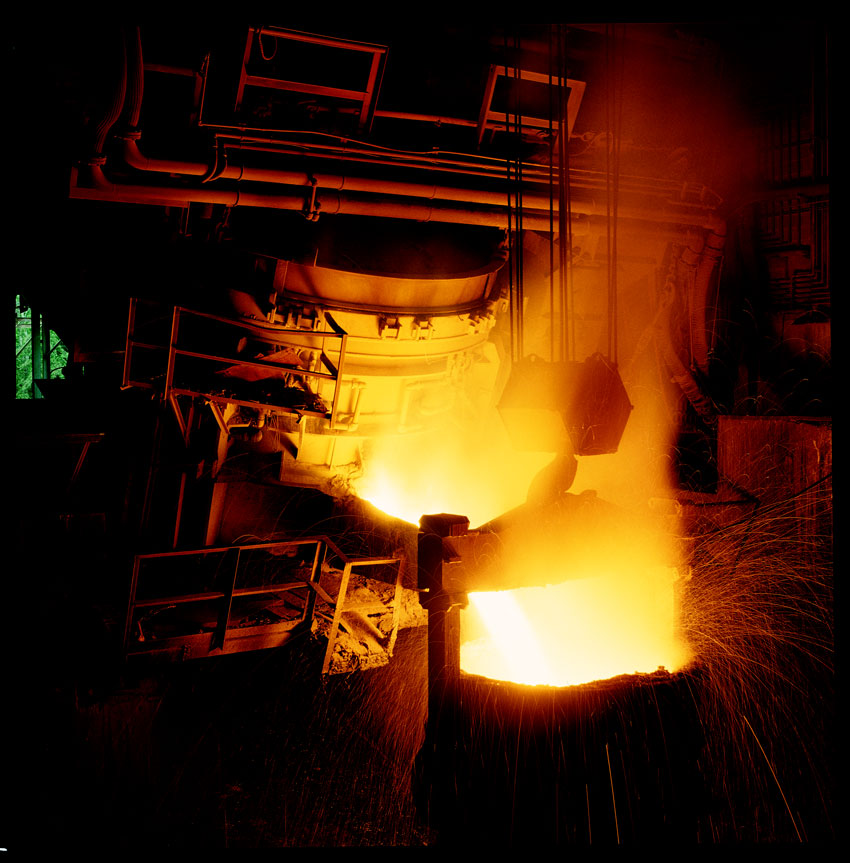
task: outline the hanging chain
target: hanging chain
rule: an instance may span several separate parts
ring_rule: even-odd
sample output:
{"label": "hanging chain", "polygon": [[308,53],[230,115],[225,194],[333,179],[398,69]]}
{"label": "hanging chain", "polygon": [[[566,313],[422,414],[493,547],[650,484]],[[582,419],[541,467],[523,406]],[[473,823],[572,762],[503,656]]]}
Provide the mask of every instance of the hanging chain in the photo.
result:
{"label": "hanging chain", "polygon": [[617,25],[606,25],[606,121],[608,133],[608,144],[606,148],[607,235],[608,287],[608,357],[616,365],[618,357],[618,286],[617,271],[618,263],[617,250],[618,203],[622,125],[625,45],[625,24],[620,32],[620,45],[617,45]]}
{"label": "hanging chain", "polygon": [[[506,160],[507,172],[509,260],[509,282],[511,317],[511,337],[512,357],[515,362],[523,358],[524,350],[523,309],[524,305],[523,286],[523,249],[522,236],[523,226],[522,211],[523,207],[522,188],[523,177],[522,168],[522,115],[520,91],[521,71],[519,66],[520,46],[519,36],[514,36],[513,43],[515,58],[511,64],[513,85],[513,110],[507,117],[508,144],[509,150]],[[507,36],[505,42],[506,54],[510,53]]]}
{"label": "hanging chain", "polygon": [[[569,92],[566,65],[566,27],[554,24],[550,31],[549,62],[550,94],[549,143],[550,175],[550,356],[554,362],[556,351],[560,362],[575,358],[575,342],[572,279],[572,222],[570,185],[568,104]],[[556,233],[554,219],[556,183],[557,190],[558,224]],[[558,263],[555,267],[555,249],[558,245]],[[556,156],[554,145],[556,138],[558,147]],[[558,274],[557,287],[555,283],[556,269]]]}

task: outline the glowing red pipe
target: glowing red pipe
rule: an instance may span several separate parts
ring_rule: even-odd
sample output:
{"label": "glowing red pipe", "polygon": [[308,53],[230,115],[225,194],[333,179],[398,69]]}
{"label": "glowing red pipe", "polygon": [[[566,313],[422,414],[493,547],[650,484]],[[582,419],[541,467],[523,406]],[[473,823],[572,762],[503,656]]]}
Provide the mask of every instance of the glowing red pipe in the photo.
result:
{"label": "glowing red pipe", "polygon": [[[212,188],[204,184],[199,187],[152,186],[112,182],[103,172],[101,156],[88,165],[88,177],[82,181],[77,173],[73,174],[71,197],[94,198],[137,203],[186,206],[191,203],[221,204],[225,206],[249,206],[301,211],[309,218],[317,218],[320,213],[345,214],[502,227],[510,226],[510,208],[516,204],[505,192],[332,175],[312,175],[305,172],[225,166],[219,171],[206,163],[147,158],[139,151],[137,125],[141,109],[143,65],[139,28],[130,42],[130,56],[123,55],[122,82],[110,111],[98,127],[100,141],[117,121],[124,100],[131,131],[124,136],[124,156],[129,166],[141,171],[207,179],[218,179],[262,183],[294,187],[290,193],[279,195]],[[619,204],[618,215],[625,222],[630,221],[706,228],[719,236],[726,234],[722,222],[702,209],[637,207]],[[549,195],[524,194],[523,199],[523,223],[530,230],[548,230],[551,224]],[[573,214],[604,219],[608,218],[607,204],[575,199],[570,203]],[[132,64],[131,83],[128,89],[128,64]],[[706,291],[710,270],[705,277]]]}
{"label": "glowing red pipe", "polygon": [[[467,211],[472,223],[507,226],[507,206],[516,206],[515,197],[505,192],[329,174],[313,174],[301,171],[289,171],[238,166],[226,166],[214,174],[216,179],[295,186],[309,190],[314,186],[323,191],[322,212],[350,212],[351,201],[343,195],[329,197],[325,192],[349,192],[396,196],[422,200],[420,206],[424,220],[456,221],[450,218],[442,219],[451,211],[434,204],[439,201],[463,203],[498,208],[491,214],[480,208]],[[139,133],[131,133],[124,137],[123,155],[128,165],[138,170],[143,171],[202,177],[212,174],[213,168],[203,163],[148,158],[140,152],[137,142]],[[658,209],[630,207],[621,205],[617,208],[623,219],[701,227],[718,227],[718,221],[699,210]],[[525,194],[523,196],[524,218],[534,218],[534,210],[539,211],[538,218],[546,218],[546,226],[536,225],[537,229],[548,226],[550,201],[548,195]],[[602,217],[607,215],[606,205],[592,200],[572,201],[572,211],[579,215]],[[398,215],[399,218],[420,218],[420,216]],[[482,219],[474,218],[474,213],[480,213]]]}

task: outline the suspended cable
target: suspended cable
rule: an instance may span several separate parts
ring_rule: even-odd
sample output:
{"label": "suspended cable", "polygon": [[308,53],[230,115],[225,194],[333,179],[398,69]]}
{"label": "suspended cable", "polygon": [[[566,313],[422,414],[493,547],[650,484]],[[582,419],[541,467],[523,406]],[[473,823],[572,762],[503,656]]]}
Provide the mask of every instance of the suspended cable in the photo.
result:
{"label": "suspended cable", "polygon": [[611,358],[615,365],[618,361],[618,321],[619,317],[618,302],[618,247],[617,243],[618,231],[618,210],[620,186],[621,151],[623,132],[624,85],[625,69],[625,34],[626,24],[622,24],[621,29],[620,43],[618,57],[619,63],[617,85],[617,113],[616,122],[617,128],[615,158],[614,207],[614,257],[612,295],[612,347]]}
{"label": "suspended cable", "polygon": [[516,80],[515,133],[516,149],[515,153],[516,165],[515,171],[517,222],[516,227],[517,236],[516,279],[517,284],[518,320],[518,355],[520,359],[524,356],[524,286],[523,281],[524,271],[523,248],[523,198],[522,194],[523,174],[522,139],[521,73],[519,65],[520,51],[520,44],[519,37],[515,37],[516,57],[515,72]]}
{"label": "suspended cable", "polygon": [[559,245],[560,347],[560,358],[563,362],[570,357],[570,348],[568,337],[567,267],[568,263],[568,236],[569,228],[567,214],[565,180],[565,150],[564,143],[565,135],[564,112],[564,75],[563,34],[559,26],[557,32],[558,92],[558,161]]}
{"label": "suspended cable", "polygon": [[[569,217],[565,192],[565,153],[564,142],[565,136],[564,109],[565,104],[563,34],[561,25],[554,25],[550,31],[550,63],[554,64],[556,76],[550,75],[550,124],[555,114],[557,118],[557,172],[558,228],[556,233],[551,219],[550,249],[558,246],[557,315],[553,312],[552,327],[553,335],[557,327],[558,360],[563,361],[567,358],[569,342],[567,324],[567,276]],[[550,206],[554,206],[554,179],[550,179]],[[554,273],[554,254],[550,252],[550,273]],[[553,274],[550,279],[550,290],[555,293],[554,278]]]}
{"label": "suspended cable", "polygon": [[[556,31],[553,25],[550,30],[548,63],[549,61],[549,88],[548,92],[549,102],[548,133],[549,181],[549,306],[550,324],[549,329],[550,351],[550,362],[555,362],[555,349],[556,341],[555,334],[556,322],[555,299],[555,228],[554,224],[555,150],[554,145],[555,111],[560,109],[556,106],[555,75],[555,69],[556,49],[554,45]],[[560,88],[560,73],[556,78]]]}
{"label": "suspended cable", "polygon": [[608,356],[616,365],[617,359],[617,320],[618,316],[617,301],[617,216],[622,125],[624,60],[624,35],[621,36],[621,44],[618,48],[616,25],[606,25],[605,63],[606,67],[606,122],[608,133],[608,145],[606,149],[607,228],[608,294]]}
{"label": "suspended cable", "polygon": [[[509,133],[508,150],[506,161],[507,169],[508,205],[509,269],[511,308],[511,331],[512,357],[516,361],[524,356],[523,310],[524,302],[523,291],[522,204],[522,119],[520,89],[521,71],[519,66],[520,46],[519,37],[515,36],[513,40],[515,59],[512,65],[513,96],[510,107],[514,108],[506,119]],[[506,37],[506,53],[510,53]],[[512,231],[511,218],[512,211],[514,215]]]}
{"label": "suspended cable", "polygon": [[611,25],[606,24],[605,55],[605,67],[606,89],[605,99],[606,147],[605,161],[606,169],[606,255],[607,271],[607,312],[608,316],[607,353],[610,358],[612,343],[611,339],[612,283],[612,208],[611,167],[613,126],[612,115],[612,94],[613,82],[611,72],[611,40]]}
{"label": "suspended cable", "polygon": [[[514,266],[515,250],[513,223],[512,182],[512,168],[509,148],[505,161],[507,196],[507,232],[508,254],[508,282],[510,341],[510,350],[512,362],[517,360],[517,328],[515,304]],[[509,112],[506,108],[505,129],[510,140],[510,117]],[[507,34],[504,36],[504,47],[506,56],[505,63],[507,68],[508,40]]]}
{"label": "suspended cable", "polygon": [[560,127],[561,133],[559,138],[561,142],[560,185],[562,192],[561,206],[565,213],[566,232],[563,253],[564,291],[564,359],[575,359],[575,318],[573,301],[572,236],[571,181],[569,150],[569,138],[570,134],[568,113],[569,95],[568,78],[566,64],[566,28],[562,26],[560,31],[561,79],[559,90],[561,102]]}
{"label": "suspended cable", "polygon": [[[566,28],[562,25],[554,25],[550,28],[549,51],[549,103],[550,253],[549,260],[550,282],[550,356],[562,362],[575,358],[575,321],[572,284],[572,224],[569,149],[569,91],[566,64]],[[554,218],[556,182],[558,215],[557,232]],[[555,245],[559,262],[555,265]],[[557,138],[557,155],[553,145]],[[554,280],[557,269],[557,288]],[[554,169],[557,161],[557,177]]]}

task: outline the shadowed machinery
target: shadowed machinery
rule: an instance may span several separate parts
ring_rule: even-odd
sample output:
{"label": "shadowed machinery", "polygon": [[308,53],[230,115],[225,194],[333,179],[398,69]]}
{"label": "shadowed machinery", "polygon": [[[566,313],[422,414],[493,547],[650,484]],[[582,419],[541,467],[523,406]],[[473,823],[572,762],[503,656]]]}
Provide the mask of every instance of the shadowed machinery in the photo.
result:
{"label": "shadowed machinery", "polygon": [[32,142],[30,167],[12,179],[21,210],[14,254],[27,264],[15,290],[14,513],[19,650],[27,657],[28,766],[0,823],[0,844],[10,850],[363,846],[556,847],[833,843],[838,837],[835,798],[828,33],[823,21],[394,26],[377,18],[352,24],[328,18],[252,26],[211,22],[95,23],[42,37],[23,27],[5,46],[18,120]]}

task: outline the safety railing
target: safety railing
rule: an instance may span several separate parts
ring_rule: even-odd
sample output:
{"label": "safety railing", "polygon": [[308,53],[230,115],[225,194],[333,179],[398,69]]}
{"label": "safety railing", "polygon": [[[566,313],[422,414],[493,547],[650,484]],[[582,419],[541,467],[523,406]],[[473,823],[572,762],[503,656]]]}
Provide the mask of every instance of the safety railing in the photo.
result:
{"label": "safety railing", "polygon": [[[331,622],[322,671],[329,671],[340,628],[344,626],[347,593],[353,571],[360,567],[394,567],[394,596],[391,609],[392,625],[384,647],[391,656],[400,623],[403,559],[398,557],[349,558],[326,535],[263,543],[140,554],[135,555],[123,639],[123,657],[156,652],[178,652],[183,659],[280,646],[299,628],[309,628],[317,612]],[[320,582],[329,560],[337,564],[339,583],[335,598]]]}
{"label": "safety railing", "polygon": [[[237,90],[235,107],[238,112],[241,107],[246,87],[250,86],[282,91],[290,91],[314,97],[322,97],[359,104],[359,126],[361,130],[369,127],[374,112],[387,54],[387,46],[328,37],[275,27],[265,26],[249,30],[247,37]],[[355,59],[364,56],[369,60],[362,86],[358,89],[344,88],[314,81],[290,80],[282,76],[275,68],[275,59],[292,53],[293,48],[303,52],[312,48],[312,53],[304,54],[301,64],[296,66],[303,75],[305,68],[318,78],[327,77],[327,63],[337,67],[346,61],[352,72],[359,67]],[[253,56],[265,73],[259,74],[249,72]],[[279,42],[289,43],[282,46],[278,55]],[[263,46],[264,38],[268,44]]]}
{"label": "safety railing", "polygon": [[[190,423],[180,406],[179,397],[201,398],[208,404],[223,431],[227,430],[222,409],[228,404],[260,410],[326,419],[333,428],[339,402],[341,370],[345,359],[347,335],[329,315],[324,315],[327,330],[306,330],[231,319],[178,306],[173,308],[166,334],[165,318],[161,313],[141,322],[139,315],[140,302],[133,298],[130,305],[122,386],[160,389],[163,399],[171,405],[184,439],[188,438]],[[335,384],[329,406],[310,386],[311,381],[320,384],[327,381]],[[336,363],[330,358],[325,347],[328,340],[338,343]]]}

